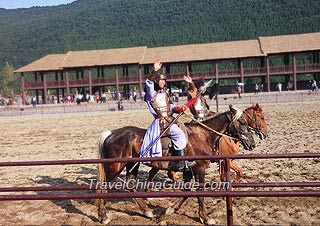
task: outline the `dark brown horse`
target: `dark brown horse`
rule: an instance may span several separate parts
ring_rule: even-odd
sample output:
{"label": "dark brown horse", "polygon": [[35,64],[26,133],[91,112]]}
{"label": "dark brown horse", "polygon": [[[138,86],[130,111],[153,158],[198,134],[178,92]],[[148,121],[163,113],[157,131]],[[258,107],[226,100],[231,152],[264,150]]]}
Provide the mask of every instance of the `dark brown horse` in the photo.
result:
{"label": "dark brown horse", "polygon": [[[258,103],[252,103],[252,105],[244,110],[244,115],[249,127],[250,131],[258,135],[261,140],[266,138],[268,134],[268,130],[264,115],[262,109]],[[219,155],[234,155],[239,154],[239,149],[240,142],[232,139],[226,136],[222,136],[219,141]],[[230,159],[229,162],[231,169],[236,172],[236,177],[234,181],[235,183],[239,182],[243,175],[242,170],[236,163],[234,159]],[[167,209],[166,214],[171,214],[178,211],[184,202],[188,198],[180,198],[178,202],[174,206]],[[220,177],[221,181],[226,181],[225,162],[223,159],[221,162],[221,173]],[[152,181],[159,170],[154,168],[150,171],[148,180]],[[172,171],[168,171],[168,177],[173,181],[175,181],[175,172]]]}
{"label": "dark brown horse", "polygon": [[[116,130],[103,132],[99,142],[99,158],[124,158],[139,157],[139,154],[146,129],[128,126]],[[217,114],[205,121],[205,125],[221,133],[227,132],[234,137],[240,140],[244,147],[250,150],[254,148],[255,144],[252,135],[248,130],[246,121],[243,116],[241,111],[230,106],[229,110],[223,113]],[[217,133],[202,126],[194,123],[185,123],[188,136],[188,143],[185,151],[187,156],[204,155],[212,155],[214,149],[214,145],[220,137]],[[100,183],[108,182],[114,180],[122,171],[126,166],[127,172],[127,179],[137,178],[139,165],[136,165],[133,171],[129,171],[135,163],[102,163],[98,165],[98,179]],[[190,174],[193,174],[197,182],[204,183],[205,171],[209,164],[209,160],[197,160],[196,165],[192,168],[192,172],[184,172],[184,178],[191,180]],[[100,199],[98,205],[98,210],[99,220],[104,223],[108,223],[109,221],[106,216],[105,199]],[[203,197],[198,197],[199,211],[199,218],[206,223],[210,223],[211,219],[210,220],[205,210]],[[152,210],[148,207],[143,199],[134,199],[146,217],[153,218]],[[152,162],[151,167],[159,169],[168,169],[169,162]],[[171,155],[169,150],[163,150],[163,156]],[[105,189],[99,192],[106,192]]]}

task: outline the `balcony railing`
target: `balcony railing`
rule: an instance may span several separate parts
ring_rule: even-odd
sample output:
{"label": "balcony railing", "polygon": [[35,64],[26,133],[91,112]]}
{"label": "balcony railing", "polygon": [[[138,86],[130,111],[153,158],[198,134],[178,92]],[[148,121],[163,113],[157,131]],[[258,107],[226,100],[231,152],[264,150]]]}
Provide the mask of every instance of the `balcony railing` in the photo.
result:
{"label": "balcony railing", "polygon": [[107,84],[115,84],[116,82],[116,78],[114,77],[106,77],[102,78],[96,78],[92,79],[92,85],[96,85]]}
{"label": "balcony railing", "polygon": [[80,79],[76,80],[70,80],[69,82],[69,86],[89,86],[89,79]]}
{"label": "balcony railing", "polygon": [[51,80],[47,81],[47,87],[62,87],[66,86],[66,81],[64,80],[56,80],[58,81],[54,80]]}
{"label": "balcony railing", "polygon": [[28,88],[33,89],[42,89],[43,87],[43,82],[41,81],[37,81],[33,82],[25,81],[25,86],[24,86],[27,90]]}

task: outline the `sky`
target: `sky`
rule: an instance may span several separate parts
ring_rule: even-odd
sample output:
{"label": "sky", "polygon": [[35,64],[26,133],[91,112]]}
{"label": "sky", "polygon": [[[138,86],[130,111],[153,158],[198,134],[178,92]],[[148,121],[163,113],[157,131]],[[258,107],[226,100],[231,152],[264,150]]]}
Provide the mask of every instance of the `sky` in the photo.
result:
{"label": "sky", "polygon": [[63,4],[67,4],[76,1],[74,0],[0,0],[0,8],[10,9],[25,8],[29,8],[35,6],[54,6]]}

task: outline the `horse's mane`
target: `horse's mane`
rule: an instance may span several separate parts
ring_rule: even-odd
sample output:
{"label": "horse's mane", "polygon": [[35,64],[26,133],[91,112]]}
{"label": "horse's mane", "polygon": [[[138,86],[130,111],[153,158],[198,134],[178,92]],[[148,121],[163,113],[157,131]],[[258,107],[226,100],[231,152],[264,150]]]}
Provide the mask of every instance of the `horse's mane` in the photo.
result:
{"label": "horse's mane", "polygon": [[210,120],[216,117],[218,117],[226,112],[218,112],[213,115],[206,117],[205,118],[202,122],[205,122]]}
{"label": "horse's mane", "polygon": [[249,107],[244,110],[246,111],[251,109],[258,112],[262,112],[262,108],[260,107],[261,106],[256,103],[254,103]]}

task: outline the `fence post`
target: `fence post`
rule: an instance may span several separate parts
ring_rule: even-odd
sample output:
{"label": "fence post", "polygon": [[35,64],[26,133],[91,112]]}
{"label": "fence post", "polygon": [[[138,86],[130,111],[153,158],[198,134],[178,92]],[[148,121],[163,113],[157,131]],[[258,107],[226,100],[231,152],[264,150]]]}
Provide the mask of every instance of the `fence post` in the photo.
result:
{"label": "fence post", "polygon": [[[233,226],[233,218],[232,201],[232,197],[228,196],[226,198],[227,219],[227,225],[229,226]],[[227,158],[225,160],[225,166],[226,178],[226,182],[228,182],[228,184],[227,191],[230,192],[232,191],[232,185],[230,173],[230,160],[231,159]]]}

